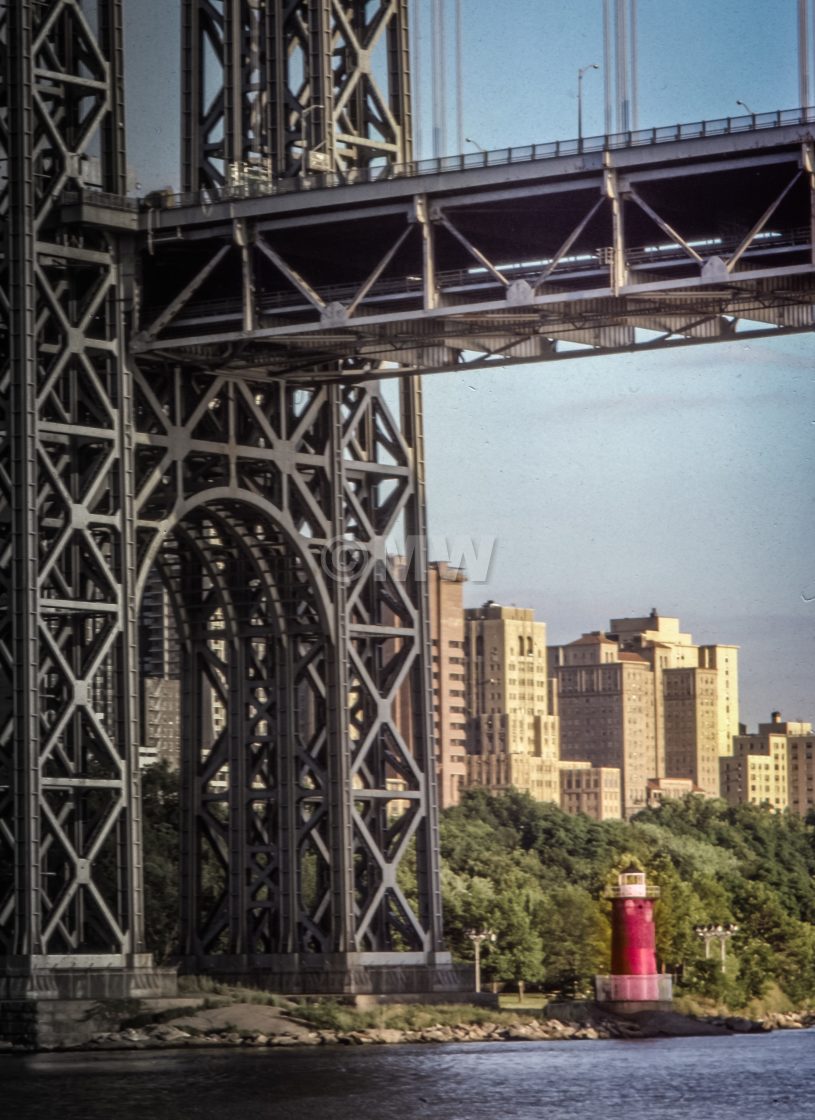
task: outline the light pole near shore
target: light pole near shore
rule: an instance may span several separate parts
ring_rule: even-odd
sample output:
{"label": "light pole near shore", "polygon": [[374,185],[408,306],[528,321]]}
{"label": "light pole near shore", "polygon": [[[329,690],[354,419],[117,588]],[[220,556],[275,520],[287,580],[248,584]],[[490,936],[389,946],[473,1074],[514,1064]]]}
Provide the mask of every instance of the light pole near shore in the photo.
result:
{"label": "light pole near shore", "polygon": [[479,931],[470,929],[467,933],[468,938],[473,942],[475,953],[475,993],[481,993],[481,946],[483,942],[496,943],[496,936],[494,931],[488,929]]}
{"label": "light pole near shore", "polygon": [[694,926],[695,933],[704,941],[706,959],[710,959],[710,946],[713,941],[718,941],[720,946],[721,971],[726,972],[726,948],[727,944],[739,927],[735,924],[730,923],[722,925],[713,924]]}

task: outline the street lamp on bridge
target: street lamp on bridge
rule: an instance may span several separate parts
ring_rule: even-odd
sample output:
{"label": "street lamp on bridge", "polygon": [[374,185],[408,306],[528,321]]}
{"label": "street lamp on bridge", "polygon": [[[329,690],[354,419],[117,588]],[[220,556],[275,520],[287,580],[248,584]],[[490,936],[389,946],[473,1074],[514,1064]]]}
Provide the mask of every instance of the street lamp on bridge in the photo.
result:
{"label": "street lamp on bridge", "polygon": [[578,69],[578,151],[582,150],[583,124],[582,101],[582,84],[584,74],[589,70],[593,69],[598,70],[599,68],[598,64],[588,64],[588,65]]}

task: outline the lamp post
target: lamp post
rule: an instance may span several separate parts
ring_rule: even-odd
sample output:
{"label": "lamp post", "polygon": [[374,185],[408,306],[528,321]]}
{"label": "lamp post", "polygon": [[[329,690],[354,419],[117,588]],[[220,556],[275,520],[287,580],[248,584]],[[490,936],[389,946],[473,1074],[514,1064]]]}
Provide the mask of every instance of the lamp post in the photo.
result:
{"label": "lamp post", "polygon": [[755,117],[755,113],[746,103],[741,100],[737,99],[736,104],[743,108],[747,113],[753,117]]}
{"label": "lamp post", "polygon": [[582,89],[583,77],[586,72],[591,69],[599,70],[598,64],[588,64],[588,65],[578,69],[578,150],[582,152],[583,125],[582,102]]}
{"label": "lamp post", "polygon": [[477,150],[483,154],[486,154],[486,150],[477,142],[473,139],[465,136],[465,142],[473,145]]}
{"label": "lamp post", "polygon": [[726,947],[733,934],[738,931],[738,925],[731,923],[723,924],[698,925],[694,927],[695,932],[704,942],[706,959],[710,959],[710,947],[713,941],[718,941],[720,946],[721,971],[726,972]]}
{"label": "lamp post", "polygon": [[467,931],[467,937],[474,943],[475,977],[475,993],[481,993],[481,946],[483,942],[496,943],[496,936],[494,931],[488,929],[479,931],[472,929]]}

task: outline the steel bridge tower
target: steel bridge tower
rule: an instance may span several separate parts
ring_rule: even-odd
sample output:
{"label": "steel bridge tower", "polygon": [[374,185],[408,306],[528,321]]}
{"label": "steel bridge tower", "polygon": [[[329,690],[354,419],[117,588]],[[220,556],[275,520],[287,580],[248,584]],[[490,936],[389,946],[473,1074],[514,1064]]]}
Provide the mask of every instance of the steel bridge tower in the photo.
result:
{"label": "steel bridge tower", "polygon": [[[443,991],[463,986],[442,948],[425,581],[422,413],[417,380],[388,395],[376,381],[351,386],[222,368],[208,351],[195,372],[159,355],[135,356],[128,347],[142,294],[134,235],[98,223],[66,220],[65,197],[91,185],[104,197],[125,195],[121,0],[5,0],[0,3],[0,203],[6,229],[0,287],[0,755],[0,999],[161,994],[173,978],[154,967],[144,937],[137,741],[137,623],[140,597],[151,570],[158,570],[170,597],[182,649],[183,961],[188,969],[221,971],[290,992]],[[411,157],[407,0],[184,0],[182,38],[184,187],[193,191],[265,176],[280,181],[329,168],[338,175]],[[412,694],[415,738],[406,744],[391,718],[391,701],[406,686]],[[386,542],[397,532],[416,542],[404,580],[385,562]],[[236,223],[232,279],[238,293],[252,284],[249,247]]]}

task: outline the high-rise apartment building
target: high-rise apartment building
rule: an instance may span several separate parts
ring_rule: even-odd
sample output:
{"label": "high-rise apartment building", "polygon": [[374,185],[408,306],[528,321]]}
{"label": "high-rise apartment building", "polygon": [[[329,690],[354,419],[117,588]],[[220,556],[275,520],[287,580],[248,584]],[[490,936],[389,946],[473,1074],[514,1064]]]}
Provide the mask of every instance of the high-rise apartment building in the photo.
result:
{"label": "high-rise apartment building", "polygon": [[760,724],[757,733],[737,735],[733,741],[733,755],[720,759],[722,796],[732,805],[747,803],[768,805],[777,810],[789,808],[803,816],[815,806],[815,739],[810,722],[784,721],[779,712],[774,712],[769,723]]}
{"label": "high-rise apartment building", "polygon": [[732,645],[716,644],[699,646],[699,667],[717,670],[716,688],[718,751],[720,757],[732,754],[734,736],[739,735],[738,647]]}
{"label": "high-rise apartment building", "polygon": [[549,649],[549,670],[557,682],[561,761],[587,761],[597,768],[616,768],[620,771],[623,814],[628,817],[646,806],[647,780],[657,774],[657,755],[654,714],[654,674],[648,660],[638,652],[621,649],[618,640],[602,632],[592,632],[569,644]]}
{"label": "high-rise apartment building", "polygon": [[715,669],[686,667],[662,670],[662,725],[664,748],[664,772],[672,778],[686,778],[710,796],[719,796],[718,674]]}
{"label": "high-rise apartment building", "polygon": [[697,646],[689,633],[682,632],[678,618],[662,616],[654,609],[647,616],[611,619],[608,632],[594,632],[550,652],[550,673],[557,683],[562,759],[589,759],[597,765],[621,766],[624,811],[627,816],[646,804],[648,779],[681,778],[711,797],[719,794],[719,758],[732,752],[732,736],[738,729],[738,650],[730,645]]}
{"label": "high-rise apartment building", "polygon": [[648,662],[653,672],[654,696],[654,725],[656,760],[654,775],[666,774],[665,743],[664,685],[663,674],[668,670],[698,666],[698,647],[694,645],[690,634],[681,632],[678,619],[660,616],[655,608],[648,616],[629,618],[612,619],[609,624],[609,635],[618,640],[621,651],[636,652]]}
{"label": "high-rise apartment building", "polygon": [[721,782],[721,795],[731,806],[747,803],[759,805],[766,804],[777,810],[784,810],[788,805],[789,798],[788,779],[788,751],[786,733],[769,731],[770,725],[762,724],[757,735],[739,735],[734,738],[732,755],[720,759]]}
{"label": "high-rise apartment building", "polygon": [[466,578],[463,569],[451,567],[447,562],[431,562],[428,567],[428,588],[434,700],[434,724],[437,759],[439,806],[443,808],[457,804],[466,779],[466,677],[465,673],[463,587]]}
{"label": "high-rise apartment building", "polygon": [[[434,732],[437,766],[438,803],[442,809],[457,804],[467,776],[466,749],[466,686],[465,671],[463,587],[467,577],[464,570],[441,561],[429,563],[427,569],[430,637],[431,641]],[[409,686],[405,683],[394,701],[393,719],[407,745],[412,743],[413,728]],[[389,562],[398,578],[404,570],[405,560],[397,557]]]}
{"label": "high-rise apartment building", "polygon": [[[716,742],[715,754],[722,756],[732,753],[732,741],[739,729],[738,672],[738,646],[720,644],[699,646],[693,643],[691,634],[680,631],[679,619],[661,615],[654,609],[645,617],[611,619],[609,633],[619,639],[621,649],[639,652],[648,660],[654,673],[654,711],[658,775],[695,777],[693,772],[707,772],[709,783],[697,782],[709,795],[718,795],[718,765],[711,766],[712,736]],[[676,769],[687,745],[685,732],[678,729],[671,735],[670,722],[677,717],[687,725],[693,717],[702,736],[698,741],[698,756],[688,768]],[[668,685],[664,675],[676,670],[697,668],[715,672],[715,676],[678,678],[672,687]],[[710,714],[710,684],[714,686],[715,729]],[[705,693],[704,705],[697,704],[696,685]],[[680,756],[668,756],[669,740]],[[665,704],[669,696],[673,702],[668,711]],[[684,694],[688,702],[683,705],[679,698]]]}
{"label": "high-rise apartment building", "polygon": [[514,787],[538,799],[560,803],[557,717],[550,713],[548,703],[546,640],[546,624],[535,621],[532,609],[502,606],[491,601],[480,607],[465,610],[465,653],[467,673],[468,740],[467,784],[482,786],[496,793]]}
{"label": "high-rise apartment building", "polygon": [[796,729],[788,733],[788,762],[789,808],[803,817],[815,807],[815,740],[811,723],[800,723],[788,726]]}

